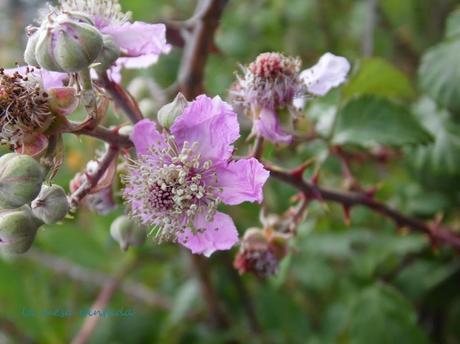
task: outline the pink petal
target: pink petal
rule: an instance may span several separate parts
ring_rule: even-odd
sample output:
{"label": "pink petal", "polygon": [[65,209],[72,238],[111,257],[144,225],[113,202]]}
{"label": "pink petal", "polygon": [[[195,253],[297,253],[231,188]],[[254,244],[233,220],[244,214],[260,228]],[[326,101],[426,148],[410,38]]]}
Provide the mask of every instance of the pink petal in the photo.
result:
{"label": "pink petal", "polygon": [[226,166],[221,166],[217,168],[218,181],[219,187],[223,187],[223,191],[219,196],[222,201],[229,205],[236,205],[246,201],[262,203],[263,197],[263,187],[269,176],[269,173],[257,159],[252,158],[250,159],[243,159],[231,162]]}
{"label": "pink petal", "polygon": [[281,126],[279,121],[278,114],[273,110],[263,108],[260,113],[258,118],[254,120],[253,127],[254,125],[253,131],[268,140],[277,143],[290,143],[292,139],[292,136],[284,132]]}
{"label": "pink petal", "polygon": [[107,26],[101,29],[103,33],[111,35],[115,42],[125,54],[131,57],[136,57],[146,55],[158,55],[169,52],[171,48],[166,42],[166,27],[162,24],[150,24],[137,21],[133,23],[128,22],[121,25],[113,25]]}
{"label": "pink petal", "polygon": [[201,95],[188,105],[183,114],[176,119],[171,129],[172,134],[176,137],[177,142],[181,144],[185,141],[198,143],[201,154],[203,160],[211,160],[215,162],[225,161],[229,159],[233,151],[232,143],[236,141],[239,137],[239,125],[236,114],[233,110],[230,105],[223,101],[218,96],[212,99],[204,95]]}
{"label": "pink petal", "polygon": [[212,222],[208,222],[202,214],[198,215],[193,223],[196,228],[204,228],[206,231],[194,234],[188,229],[178,237],[178,242],[192,251],[193,254],[202,254],[208,257],[217,250],[228,250],[234,246],[238,241],[238,233],[234,223],[229,215],[217,211]]}
{"label": "pink petal", "polygon": [[301,72],[300,77],[306,85],[309,92],[316,95],[322,96],[329,92],[329,90],[342,84],[346,79],[346,77],[350,69],[350,64],[346,58],[334,55],[330,53],[325,53],[320,59],[316,65],[311,68]]}
{"label": "pink petal", "polygon": [[145,119],[135,124],[133,131],[130,137],[131,141],[135,144],[136,152],[139,154],[146,154],[150,146],[163,146],[165,143],[163,135],[160,134],[156,128],[156,124],[149,119]]}
{"label": "pink petal", "polygon": [[56,87],[60,87],[64,86],[65,82],[68,78],[68,76],[66,73],[52,72],[46,70],[31,66],[20,66],[16,68],[4,69],[5,74],[10,75],[15,74],[13,73],[18,72],[23,75],[27,74],[27,70],[32,71],[31,73],[40,79],[43,87],[46,91],[50,88]]}

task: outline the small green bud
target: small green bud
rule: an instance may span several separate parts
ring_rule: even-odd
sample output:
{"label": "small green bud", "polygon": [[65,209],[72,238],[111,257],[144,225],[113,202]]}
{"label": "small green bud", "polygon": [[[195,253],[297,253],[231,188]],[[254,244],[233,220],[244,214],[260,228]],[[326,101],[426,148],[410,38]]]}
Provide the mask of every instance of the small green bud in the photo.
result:
{"label": "small green bud", "polygon": [[9,210],[0,210],[0,252],[10,254],[18,254],[25,253],[31,246],[34,240],[37,231],[41,223],[35,219],[28,205],[23,207]]}
{"label": "small green bud", "polygon": [[131,125],[125,125],[119,129],[118,133],[122,135],[129,136],[132,134],[133,130],[133,126]]}
{"label": "small green bud", "polygon": [[15,153],[10,153],[0,157],[0,208],[11,209],[20,207],[30,202],[37,197],[40,191],[42,183],[44,179],[44,171],[41,165],[35,160],[28,156]]}
{"label": "small green bud", "polygon": [[131,246],[138,247],[143,245],[146,239],[147,235],[145,228],[139,226],[130,219],[127,215],[123,215],[114,220],[111,226],[110,232],[113,239],[119,243],[121,249],[125,251]]}
{"label": "small green bud", "polygon": [[63,188],[58,185],[43,185],[39,195],[31,204],[33,215],[46,224],[53,224],[58,222],[62,220],[66,215],[69,211],[70,206],[67,197]]}
{"label": "small green bud", "polygon": [[31,66],[39,67],[39,65],[37,61],[35,56],[35,52],[37,44],[39,38],[39,34],[40,33],[36,32],[29,37],[24,54],[24,59],[27,64]]}
{"label": "small green bud", "polygon": [[[82,14],[76,13],[67,12],[54,16],[50,16],[46,22],[44,22],[37,32],[38,38],[35,44],[35,59],[42,68],[52,71],[74,73],[89,67],[95,61],[102,49],[103,45],[103,41],[102,34],[92,25],[92,21],[87,17]],[[31,50],[34,43],[35,42],[31,42]]]}
{"label": "small green bud", "polygon": [[170,103],[163,106],[158,112],[157,117],[159,124],[165,128],[170,128],[174,122],[177,117],[181,115],[188,104],[188,101],[182,93],[178,93],[175,99]]}
{"label": "small green bud", "polygon": [[110,68],[120,56],[120,49],[113,39],[110,35],[103,35],[103,47],[99,55],[94,63],[94,69],[98,72],[103,72]]}

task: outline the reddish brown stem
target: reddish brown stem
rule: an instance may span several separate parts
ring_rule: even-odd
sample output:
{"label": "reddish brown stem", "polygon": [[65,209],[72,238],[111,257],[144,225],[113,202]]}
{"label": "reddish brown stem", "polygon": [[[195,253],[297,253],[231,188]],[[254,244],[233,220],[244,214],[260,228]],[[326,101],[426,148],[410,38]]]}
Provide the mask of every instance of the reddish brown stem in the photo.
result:
{"label": "reddish brown stem", "polygon": [[427,224],[422,221],[404,214],[371,197],[366,194],[349,192],[351,193],[335,191],[317,186],[303,179],[302,176],[293,175],[289,172],[273,166],[268,165],[264,166],[271,172],[271,176],[284,182],[307,194],[312,195],[320,200],[336,202],[341,204],[345,207],[362,206],[372,210],[394,221],[398,226],[403,227],[405,226],[414,230],[428,235],[432,241],[436,244],[440,243],[454,248],[460,251],[460,235],[447,228],[441,228],[438,226],[433,227]]}
{"label": "reddish brown stem", "polygon": [[101,160],[95,173],[90,175],[80,187],[70,196],[70,200],[71,208],[75,209],[83,198],[88,195],[91,191],[98,183],[112,163],[117,157],[119,152],[119,146],[109,146],[109,148]]}
{"label": "reddish brown stem", "polygon": [[136,123],[143,119],[143,115],[134,99],[122,86],[111,80],[110,80],[106,74],[101,74],[98,79],[104,88],[110,95],[114,103],[123,110],[123,111],[132,123]]}

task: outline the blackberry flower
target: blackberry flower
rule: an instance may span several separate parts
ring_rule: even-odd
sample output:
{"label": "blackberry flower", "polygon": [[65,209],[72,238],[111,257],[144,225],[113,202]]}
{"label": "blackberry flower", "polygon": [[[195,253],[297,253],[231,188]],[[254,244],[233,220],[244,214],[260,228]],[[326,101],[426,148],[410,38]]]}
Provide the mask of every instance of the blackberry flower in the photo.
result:
{"label": "blackberry flower", "polygon": [[130,209],[130,215],[142,223],[153,227],[154,239],[158,242],[169,241],[178,242],[197,254],[211,255],[214,251],[230,249],[238,240],[238,233],[232,219],[218,210],[218,205],[222,203],[234,205],[247,201],[260,203],[263,198],[263,187],[270,173],[255,159],[241,159],[237,161],[232,161],[233,143],[239,138],[239,126],[236,115],[230,106],[218,97],[212,98],[202,95],[188,105],[171,127],[170,132],[158,133],[155,123],[149,120],[144,120],[135,125],[132,137],[138,156],[130,165],[125,181],[124,197]]}

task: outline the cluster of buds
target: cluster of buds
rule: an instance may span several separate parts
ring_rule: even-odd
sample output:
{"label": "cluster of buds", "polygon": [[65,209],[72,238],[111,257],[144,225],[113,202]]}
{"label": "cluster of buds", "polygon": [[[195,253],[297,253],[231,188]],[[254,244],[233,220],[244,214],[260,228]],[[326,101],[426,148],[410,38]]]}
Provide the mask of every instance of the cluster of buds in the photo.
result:
{"label": "cluster of buds", "polygon": [[241,242],[239,251],[234,260],[234,267],[238,270],[240,274],[248,273],[252,273],[261,278],[266,278],[276,274],[278,270],[280,261],[288,254],[288,236],[268,228],[262,230],[258,228],[249,228],[246,232]]}
{"label": "cluster of buds", "polygon": [[28,156],[15,153],[10,153],[0,157],[0,252],[11,254],[25,253],[31,246],[37,231],[41,225],[56,223],[64,218],[68,210],[67,198],[64,191],[56,185],[50,186],[42,185],[45,176],[43,167],[35,160]]}
{"label": "cluster of buds", "polygon": [[47,18],[38,29],[34,27],[29,28],[29,38],[24,57],[25,61],[30,65],[40,67],[50,71],[71,73],[79,71],[90,66],[96,60],[103,48],[104,44],[102,34],[95,28],[91,18],[81,13],[75,12],[50,12]]}

